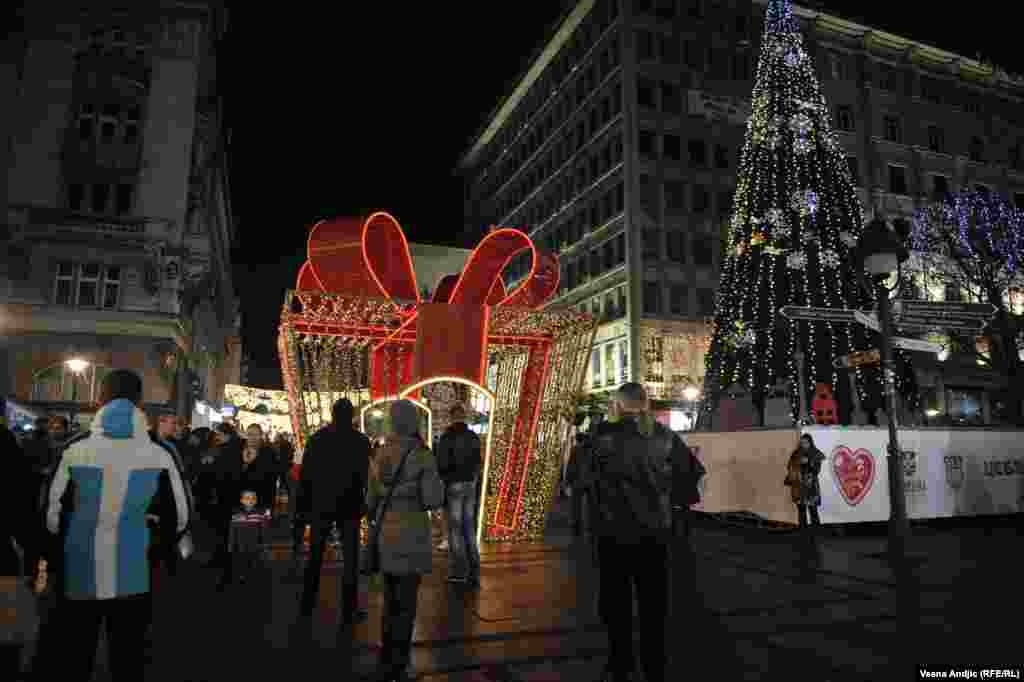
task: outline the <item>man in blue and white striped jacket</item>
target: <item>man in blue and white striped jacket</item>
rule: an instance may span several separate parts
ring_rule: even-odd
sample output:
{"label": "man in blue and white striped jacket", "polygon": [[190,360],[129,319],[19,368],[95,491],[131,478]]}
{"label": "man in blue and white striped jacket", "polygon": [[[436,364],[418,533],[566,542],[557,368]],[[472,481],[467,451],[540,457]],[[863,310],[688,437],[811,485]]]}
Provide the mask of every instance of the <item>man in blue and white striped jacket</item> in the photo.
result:
{"label": "man in blue and white striped jacket", "polygon": [[172,501],[179,534],[187,528],[190,510],[179,470],[168,451],[150,439],[145,414],[138,408],[142,401],[142,383],[137,374],[128,370],[114,370],[103,380],[103,406],[96,414],[89,435],[70,444],[63,455],[50,489],[46,523],[51,533],[63,533],[64,560],[63,597],[59,608],[60,630],[67,634],[61,670],[74,673],[68,679],[89,679],[94,665],[100,625],[106,621],[111,670],[114,680],[144,679],[143,639],[149,615],[150,572],[146,554],[151,540],[146,516],[155,498]]}

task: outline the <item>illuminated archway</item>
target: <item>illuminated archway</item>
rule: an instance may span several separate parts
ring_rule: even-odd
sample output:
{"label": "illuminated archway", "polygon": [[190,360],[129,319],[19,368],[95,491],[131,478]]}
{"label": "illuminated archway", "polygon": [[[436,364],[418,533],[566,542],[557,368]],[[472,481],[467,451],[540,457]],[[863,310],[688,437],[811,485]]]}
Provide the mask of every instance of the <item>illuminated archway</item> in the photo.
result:
{"label": "illuminated archway", "polygon": [[[367,432],[367,416],[372,410],[379,409],[379,406],[397,401],[403,399],[407,400],[415,405],[426,413],[427,417],[427,434],[432,433],[433,425],[433,420],[432,411],[428,405],[416,399],[404,397],[404,396],[391,396],[378,399],[363,406],[360,412],[360,429],[365,435]],[[428,440],[427,438],[429,448],[429,437]]]}
{"label": "illuminated archway", "polygon": [[483,468],[481,473],[479,497],[478,501],[477,527],[476,531],[478,545],[482,543],[484,512],[486,508],[483,497],[486,495],[491,456],[493,432],[493,416],[496,403],[496,398],[495,394],[482,385],[467,379],[459,377],[447,376],[443,377],[433,377],[416,382],[404,388],[400,393],[403,398],[429,385],[436,383],[458,383],[469,387],[488,398],[489,408],[487,415],[487,430],[484,447],[483,460]]}

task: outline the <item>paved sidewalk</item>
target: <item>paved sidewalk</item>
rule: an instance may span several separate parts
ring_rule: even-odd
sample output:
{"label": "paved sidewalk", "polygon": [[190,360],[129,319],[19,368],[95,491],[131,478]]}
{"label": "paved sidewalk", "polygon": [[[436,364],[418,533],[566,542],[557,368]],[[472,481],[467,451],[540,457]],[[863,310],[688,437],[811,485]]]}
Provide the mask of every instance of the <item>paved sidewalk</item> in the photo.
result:
{"label": "paved sidewalk", "polygon": [[[916,529],[912,551],[927,558],[895,572],[881,555],[886,543],[876,528],[843,537],[827,534],[816,549],[795,533],[724,526],[707,521],[695,529],[691,551],[682,542],[673,548],[670,642],[672,679],[729,680],[793,679],[822,681],[915,679],[914,663],[1006,664],[1024,661],[1016,625],[1020,611],[1019,527],[1004,523],[988,532],[980,528]],[[434,682],[490,681],[597,680],[606,660],[606,638],[596,616],[597,573],[588,544],[573,539],[555,522],[546,543],[484,548],[481,591],[469,593],[446,584],[446,554],[435,553],[435,569],[421,591],[412,662],[420,679]],[[282,535],[261,575],[220,595],[214,591],[215,571],[194,565],[168,584],[158,598],[152,663],[147,681],[274,680],[323,671],[335,679],[355,679],[371,669],[380,634],[380,594],[363,592],[370,622],[353,628],[337,628],[337,562],[326,565],[319,608],[310,620],[297,617],[301,577]],[[104,666],[95,680],[108,680]]]}

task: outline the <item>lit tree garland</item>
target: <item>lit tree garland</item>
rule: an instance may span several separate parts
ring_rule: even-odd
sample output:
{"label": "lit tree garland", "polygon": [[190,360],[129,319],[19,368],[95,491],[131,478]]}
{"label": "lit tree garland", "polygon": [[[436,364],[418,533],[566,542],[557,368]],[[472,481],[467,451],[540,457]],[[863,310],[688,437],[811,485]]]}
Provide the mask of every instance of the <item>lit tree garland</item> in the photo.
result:
{"label": "lit tree garland", "polygon": [[[831,363],[836,355],[871,347],[866,329],[847,324],[793,321],[779,325],[778,310],[785,305],[833,308],[863,308],[872,301],[859,289],[857,273],[852,270],[850,253],[863,229],[863,212],[841,148],[831,129],[827,107],[787,0],[770,1],[753,97],[753,106],[740,163],[734,207],[720,280],[712,344],[706,356],[704,417],[715,411],[722,390],[736,380],[757,392],[768,392],[781,380],[791,380],[791,404],[794,421],[798,413],[796,352],[801,348],[807,356],[807,391],[819,382],[830,383],[835,391],[839,378]],[[876,377],[859,375],[862,398],[881,393]]]}
{"label": "lit tree garland", "polygon": [[1007,379],[1018,415],[1024,389],[1019,379],[1024,373],[1021,358],[1024,347],[1024,319],[1019,313],[1020,293],[1024,286],[1024,213],[1000,196],[991,192],[964,191],[948,196],[942,201],[921,209],[915,215],[910,236],[919,275],[925,280],[954,286],[966,300],[993,304],[997,309],[996,315],[982,334],[981,353],[976,338],[967,344],[953,343],[957,351],[974,354],[979,363],[994,370]]}

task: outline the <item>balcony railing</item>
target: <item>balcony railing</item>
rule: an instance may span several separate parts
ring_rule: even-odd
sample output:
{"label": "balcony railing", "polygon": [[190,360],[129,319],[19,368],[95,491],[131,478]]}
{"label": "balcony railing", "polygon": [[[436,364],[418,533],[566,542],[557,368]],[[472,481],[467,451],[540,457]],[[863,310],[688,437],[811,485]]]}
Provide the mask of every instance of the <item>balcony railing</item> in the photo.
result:
{"label": "balcony railing", "polygon": [[166,227],[168,220],[140,217],[129,217],[123,218],[70,211],[66,209],[17,205],[10,205],[12,212],[20,212],[25,219],[19,224],[11,225],[12,230],[27,237],[36,236],[44,236],[59,237],[63,235],[77,235],[144,236],[154,227]]}

